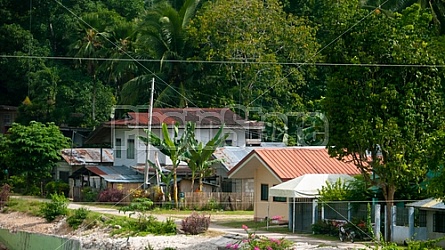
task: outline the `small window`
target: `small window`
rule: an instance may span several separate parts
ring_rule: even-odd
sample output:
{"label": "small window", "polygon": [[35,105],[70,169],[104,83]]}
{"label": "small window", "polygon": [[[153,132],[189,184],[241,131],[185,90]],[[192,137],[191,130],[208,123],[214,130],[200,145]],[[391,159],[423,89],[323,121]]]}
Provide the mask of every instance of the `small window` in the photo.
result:
{"label": "small window", "polygon": [[435,211],[433,222],[433,232],[445,233],[445,212],[441,212],[437,211],[436,213]]}
{"label": "small window", "polygon": [[268,184],[261,184],[261,200],[264,201],[268,201],[268,191],[269,187]]}
{"label": "small window", "polygon": [[121,158],[122,156],[121,145],[122,147],[122,142],[121,138],[116,138],[116,142],[115,149],[116,158]]}
{"label": "small window", "polygon": [[127,142],[127,159],[134,159],[135,157],[135,140],[133,139],[128,139]]}
{"label": "small window", "polygon": [[225,146],[233,146],[233,141],[231,139],[227,139],[226,141],[225,139]]}

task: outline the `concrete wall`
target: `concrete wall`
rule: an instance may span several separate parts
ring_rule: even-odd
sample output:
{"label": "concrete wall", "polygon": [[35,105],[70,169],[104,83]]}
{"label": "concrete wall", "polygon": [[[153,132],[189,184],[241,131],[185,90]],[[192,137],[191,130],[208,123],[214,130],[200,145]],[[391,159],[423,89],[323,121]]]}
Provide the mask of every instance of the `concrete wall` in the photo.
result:
{"label": "concrete wall", "polygon": [[[269,189],[274,186],[280,184],[272,174],[264,167],[259,167],[255,169],[254,180],[255,191],[254,196],[254,218],[258,220],[259,219],[263,219],[268,216],[270,217],[275,216],[282,216],[284,221],[289,219],[288,206],[287,202],[274,202],[272,197],[268,196],[268,200],[261,200],[261,184],[267,184]],[[258,165],[260,162],[256,160],[252,160],[251,163],[257,162]]]}
{"label": "concrete wall", "polygon": [[[393,226],[393,232],[392,230],[393,237],[393,241],[397,243],[402,243],[405,241],[410,240],[409,231],[409,227],[401,226]],[[427,229],[426,227],[417,227],[415,228],[414,229],[414,235],[413,239],[416,240],[426,240],[428,236]]]}
{"label": "concrete wall", "polygon": [[21,231],[13,233],[6,229],[0,229],[0,240],[8,249],[15,250],[46,250],[50,249],[71,250],[80,250],[81,248],[80,242],[76,240],[72,240],[60,237],[48,235],[30,233]]}

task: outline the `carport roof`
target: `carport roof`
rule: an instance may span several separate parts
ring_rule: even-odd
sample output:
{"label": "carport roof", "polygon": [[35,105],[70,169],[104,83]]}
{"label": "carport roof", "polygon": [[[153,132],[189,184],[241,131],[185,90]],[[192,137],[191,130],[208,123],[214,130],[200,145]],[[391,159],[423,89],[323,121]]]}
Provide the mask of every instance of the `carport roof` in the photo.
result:
{"label": "carport roof", "polygon": [[413,207],[425,210],[445,210],[445,205],[442,200],[439,199],[430,198],[422,200],[407,204],[406,206]]}

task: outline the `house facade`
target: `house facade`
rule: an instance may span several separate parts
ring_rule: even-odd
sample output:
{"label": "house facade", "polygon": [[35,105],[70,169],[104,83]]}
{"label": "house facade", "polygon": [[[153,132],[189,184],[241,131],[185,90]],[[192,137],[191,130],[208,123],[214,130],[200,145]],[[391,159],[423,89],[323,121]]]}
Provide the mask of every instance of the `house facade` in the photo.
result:
{"label": "house facade", "polygon": [[[269,197],[269,188],[284,182],[306,174],[341,174],[356,175],[361,173],[352,162],[343,162],[330,157],[325,147],[287,147],[285,148],[255,148],[241,161],[233,168],[228,173],[229,178],[238,179],[253,179],[254,184],[254,220],[262,220],[269,216],[280,216],[285,220],[289,220],[289,207],[288,200],[284,197]],[[307,210],[312,211],[312,203]]]}
{"label": "house facade", "polygon": [[[179,137],[183,133],[187,122],[194,122],[196,125],[195,135],[197,140],[206,143],[217,133],[220,127],[224,125],[223,133],[227,133],[229,135],[225,142],[227,146],[241,147],[250,146],[259,146],[261,142],[261,135],[264,128],[264,123],[260,122],[246,120],[227,108],[153,108],[151,119],[149,113],[145,112],[129,112],[121,119],[115,119],[101,125],[86,142],[89,143],[102,143],[108,141],[112,146],[114,154],[114,166],[130,166],[142,172],[148,159],[152,162],[158,161],[162,166],[168,167],[172,165],[171,160],[154,147],[145,144],[139,137],[146,137],[148,133],[144,132],[151,126],[151,131],[162,138],[162,123],[167,124],[170,132],[170,136],[173,137],[175,124],[179,124]],[[178,169],[178,177],[182,172],[186,177],[188,168],[183,162]],[[149,175],[154,175],[154,169],[149,169]]]}

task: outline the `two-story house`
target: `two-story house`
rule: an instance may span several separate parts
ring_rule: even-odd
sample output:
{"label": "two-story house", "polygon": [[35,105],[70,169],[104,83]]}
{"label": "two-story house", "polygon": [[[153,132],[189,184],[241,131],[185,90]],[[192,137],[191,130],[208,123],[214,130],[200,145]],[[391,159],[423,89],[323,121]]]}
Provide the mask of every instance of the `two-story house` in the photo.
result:
{"label": "two-story house", "polygon": [[[153,108],[151,120],[148,112],[127,112],[123,118],[112,120],[101,125],[92,135],[87,141],[87,143],[100,143],[109,142],[112,146],[114,154],[114,166],[127,166],[135,168],[141,171],[144,169],[147,159],[155,163],[155,152],[158,152],[158,160],[162,166],[168,167],[172,165],[170,159],[158,151],[156,148],[145,145],[139,138],[140,136],[147,137],[146,131],[151,124],[151,131],[159,136],[162,134],[162,124],[166,123],[171,131],[169,136],[173,136],[174,131],[173,128],[175,124],[179,124],[179,136],[183,133],[187,122],[194,122],[196,125],[195,135],[197,140],[206,143],[215,135],[220,127],[224,125],[224,132],[229,135],[224,145],[237,147],[254,146],[260,146],[261,140],[261,135],[265,125],[261,122],[247,120],[238,115],[228,108]],[[183,164],[177,168],[178,176],[187,176],[189,171],[185,164]],[[150,168],[149,174],[154,174],[154,170]]]}

